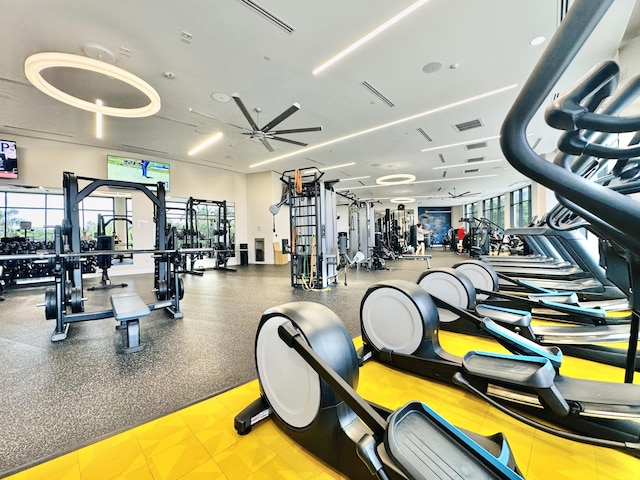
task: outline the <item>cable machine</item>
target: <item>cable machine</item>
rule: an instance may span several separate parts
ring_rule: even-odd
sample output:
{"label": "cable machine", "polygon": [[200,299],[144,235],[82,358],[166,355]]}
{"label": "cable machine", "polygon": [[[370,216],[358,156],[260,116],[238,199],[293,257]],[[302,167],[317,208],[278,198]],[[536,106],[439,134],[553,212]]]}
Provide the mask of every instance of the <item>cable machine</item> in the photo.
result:
{"label": "cable machine", "polygon": [[337,283],[338,249],[336,194],[333,188],[333,183],[325,183],[322,179],[323,173],[316,168],[305,168],[307,169],[285,171],[280,179],[286,185],[289,207],[290,220],[291,286],[317,289],[327,287],[332,279]]}

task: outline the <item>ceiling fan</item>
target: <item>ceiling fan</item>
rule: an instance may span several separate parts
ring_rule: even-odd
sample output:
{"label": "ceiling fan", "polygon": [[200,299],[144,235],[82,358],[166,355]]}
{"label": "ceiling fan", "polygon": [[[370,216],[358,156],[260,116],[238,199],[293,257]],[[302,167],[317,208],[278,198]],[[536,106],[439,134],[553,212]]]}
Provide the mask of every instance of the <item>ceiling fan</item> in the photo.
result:
{"label": "ceiling fan", "polygon": [[474,193],[473,193],[470,191],[468,191],[461,193],[456,194],[456,190],[457,189],[453,188],[453,192],[448,192],[448,195],[452,198],[458,198],[462,197],[478,195],[479,194],[478,192]]}
{"label": "ceiling fan", "polygon": [[[300,109],[300,105],[295,103],[279,115],[262,127],[259,127],[252,117],[240,98],[239,94],[233,93],[232,97],[248,122],[251,128],[243,127],[232,125],[247,131],[242,133],[250,138],[259,140],[271,153],[274,149],[268,140],[274,140],[293,144],[301,146],[307,146],[308,144],[279,136],[279,135],[296,133],[320,131],[323,127],[315,127],[275,130],[271,130],[276,126]],[[254,108],[255,112],[259,114],[262,110],[259,108]]]}

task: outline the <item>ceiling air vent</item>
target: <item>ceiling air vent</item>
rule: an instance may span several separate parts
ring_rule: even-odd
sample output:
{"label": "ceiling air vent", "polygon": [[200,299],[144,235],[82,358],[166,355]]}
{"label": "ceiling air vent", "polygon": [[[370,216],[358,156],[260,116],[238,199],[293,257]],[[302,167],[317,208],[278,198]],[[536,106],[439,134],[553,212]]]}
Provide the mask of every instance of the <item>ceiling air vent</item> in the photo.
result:
{"label": "ceiling air vent", "polygon": [[326,164],[317,160],[313,159],[309,157],[305,157],[305,159],[322,166],[326,165]]}
{"label": "ceiling air vent", "polygon": [[531,148],[535,150],[541,141],[541,137],[538,137],[536,141],[534,143]]}
{"label": "ceiling air vent", "polygon": [[479,172],[479,169],[477,168],[473,169],[464,170],[464,174],[471,173],[475,173]]}
{"label": "ceiling air vent", "polygon": [[31,132],[38,134],[44,134],[64,137],[71,138],[73,138],[73,135],[68,134],[58,133],[50,131],[41,130],[28,128],[9,125],[3,125],[3,127],[18,130],[20,131]]}
{"label": "ceiling air vent", "polygon": [[484,126],[483,125],[480,119],[475,119],[469,121],[460,123],[455,125],[453,125],[453,127],[456,131],[461,132],[477,128]]}
{"label": "ceiling air vent", "polygon": [[442,154],[438,154],[439,157],[442,163],[445,163],[445,160],[443,155]]}
{"label": "ceiling air vent", "polygon": [[467,150],[471,150],[476,149],[483,148],[487,147],[487,143],[483,141],[484,142],[480,142],[468,144],[463,147]]}
{"label": "ceiling air vent", "polygon": [[366,81],[364,81],[360,83],[360,84],[371,93],[388,106],[394,108],[395,104],[385,96],[369,83]]}
{"label": "ceiling air vent", "polygon": [[428,142],[432,142],[433,141],[431,137],[421,128],[417,128],[418,133],[424,137]]}
{"label": "ceiling air vent", "polygon": [[563,21],[565,17],[568,12],[570,7],[573,2],[573,0],[560,0],[559,2],[558,21],[558,25]]}
{"label": "ceiling air vent", "polygon": [[130,151],[135,151],[148,154],[163,155],[169,155],[169,153],[165,151],[161,151],[152,149],[148,149],[143,147],[136,146],[125,144],[121,144],[120,147],[125,150]]}
{"label": "ceiling air vent", "polygon": [[3,77],[0,77],[0,82],[4,82],[13,84],[18,85],[33,87],[33,85],[29,83],[11,79]]}
{"label": "ceiling air vent", "polygon": [[288,33],[290,36],[296,29],[257,3],[251,0],[237,0],[242,4],[246,6],[270,22],[274,25]]}
{"label": "ceiling air vent", "polygon": [[466,163],[470,163],[482,161],[486,158],[484,157],[476,157],[474,158],[469,158]]}

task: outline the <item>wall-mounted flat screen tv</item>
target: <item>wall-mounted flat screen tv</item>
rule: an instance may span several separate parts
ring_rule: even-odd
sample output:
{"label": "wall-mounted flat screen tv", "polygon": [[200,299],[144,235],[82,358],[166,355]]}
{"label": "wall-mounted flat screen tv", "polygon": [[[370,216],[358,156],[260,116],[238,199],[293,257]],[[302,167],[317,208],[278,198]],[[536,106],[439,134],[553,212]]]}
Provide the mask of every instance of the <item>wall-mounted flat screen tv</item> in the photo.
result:
{"label": "wall-mounted flat screen tv", "polygon": [[164,183],[166,191],[169,191],[170,165],[166,163],[125,157],[112,155],[107,155],[107,178],[110,180],[120,180],[138,183],[155,184],[160,181]]}
{"label": "wall-mounted flat screen tv", "polygon": [[18,178],[18,163],[16,142],[8,140],[0,140],[0,178],[14,179]]}

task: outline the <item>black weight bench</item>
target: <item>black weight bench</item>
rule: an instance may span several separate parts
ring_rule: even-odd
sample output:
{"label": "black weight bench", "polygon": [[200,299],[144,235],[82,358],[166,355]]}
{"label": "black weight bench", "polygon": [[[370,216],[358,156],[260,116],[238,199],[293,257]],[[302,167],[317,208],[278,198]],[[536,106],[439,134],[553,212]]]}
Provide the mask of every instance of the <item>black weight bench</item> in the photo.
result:
{"label": "black weight bench", "polygon": [[116,321],[121,322],[116,328],[117,330],[126,329],[127,333],[127,347],[122,350],[123,353],[131,353],[141,351],[144,347],[140,342],[140,330],[139,319],[150,315],[150,309],[136,293],[113,294],[110,298],[113,310],[113,315]]}

